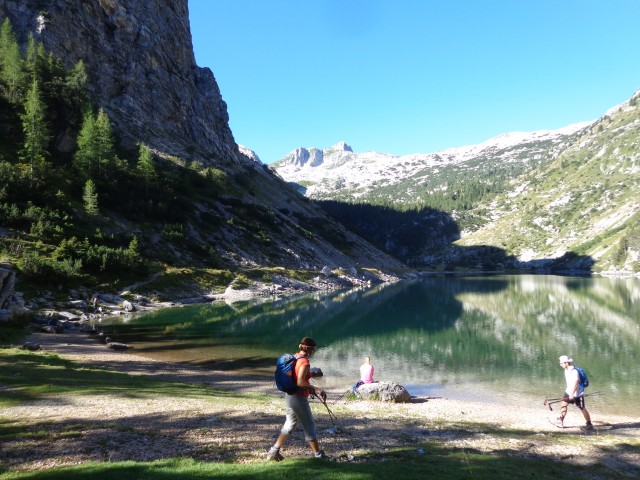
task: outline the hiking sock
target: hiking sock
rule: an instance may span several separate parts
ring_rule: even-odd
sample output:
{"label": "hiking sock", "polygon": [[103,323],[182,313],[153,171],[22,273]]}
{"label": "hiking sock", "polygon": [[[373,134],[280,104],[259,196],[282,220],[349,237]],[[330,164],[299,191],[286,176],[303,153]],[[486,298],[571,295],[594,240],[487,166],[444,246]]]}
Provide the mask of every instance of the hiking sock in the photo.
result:
{"label": "hiking sock", "polygon": [[280,453],[280,447],[273,445],[270,449],[267,456],[268,458],[273,460],[278,461],[282,460],[284,458]]}

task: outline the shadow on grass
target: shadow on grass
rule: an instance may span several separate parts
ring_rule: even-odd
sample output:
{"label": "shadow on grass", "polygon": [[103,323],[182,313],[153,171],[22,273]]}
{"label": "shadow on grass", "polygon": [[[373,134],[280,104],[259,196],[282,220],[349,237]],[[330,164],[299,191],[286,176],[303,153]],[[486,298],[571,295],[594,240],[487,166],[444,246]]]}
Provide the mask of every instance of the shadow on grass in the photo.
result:
{"label": "shadow on grass", "polygon": [[173,459],[144,463],[123,462],[119,463],[92,463],[70,468],[63,468],[31,473],[13,474],[0,478],[28,480],[76,480],[90,478],[94,480],[128,480],[132,479],[191,480],[206,478],[229,479],[298,479],[306,477],[323,480],[393,478],[413,479],[434,478],[445,480],[465,478],[501,480],[520,478],[530,478],[556,480],[560,478],[633,478],[637,471],[613,469],[604,464],[576,465],[560,460],[542,456],[514,457],[507,452],[490,455],[459,448],[446,448],[429,444],[424,446],[424,454],[415,449],[396,449],[383,455],[372,455],[351,461],[335,461],[311,459],[286,460],[279,463],[213,463],[182,459]]}
{"label": "shadow on grass", "polygon": [[194,397],[215,394],[219,397],[247,398],[240,394],[225,390],[213,389],[201,384],[193,383],[188,375],[184,376],[185,384],[153,377],[153,366],[146,371],[138,364],[139,373],[148,373],[148,375],[134,375],[104,369],[98,366],[82,365],[55,355],[24,352],[19,349],[0,350],[0,386],[2,390],[0,405],[5,405],[34,400],[45,394],[119,394],[132,398],[141,398],[162,395],[167,396]]}
{"label": "shadow on grass", "polygon": [[[400,425],[395,418],[356,418],[336,412],[349,435],[329,434],[331,426],[326,414],[314,403],[316,420],[322,443],[327,452],[337,457],[335,461],[319,461],[306,457],[307,451],[301,431],[297,430],[287,444],[285,462],[270,464],[259,461],[283,422],[283,413],[273,414],[250,408],[249,396],[226,391],[214,391],[203,386],[161,381],[141,376],[84,367],[56,356],[13,351],[10,356],[1,354],[0,382],[5,394],[24,395],[29,401],[44,397],[52,400],[50,416],[12,420],[0,418],[0,479],[127,479],[156,478],[161,479],[230,478],[297,478],[307,473],[317,478],[383,478],[390,477],[423,478],[559,478],[633,478],[640,475],[640,466],[632,460],[640,455],[640,445],[632,443],[597,445],[594,441],[595,453],[588,458],[589,465],[576,465],[564,451],[575,436],[562,433],[547,435],[541,440],[533,432],[501,429],[499,425],[440,425],[437,430],[426,418],[413,419]],[[220,411],[205,414],[191,403],[171,411],[139,414],[105,412],[105,418],[87,418],[79,412],[76,417],[56,420],[57,397],[45,395],[57,392],[72,394],[108,394],[122,397],[147,398],[159,396],[204,398],[208,395],[229,404]],[[70,456],[82,465],[71,468],[49,468],[45,471],[18,474],[12,471],[38,465],[52,465]],[[461,442],[480,446],[487,435],[503,438],[508,448],[493,447],[488,453],[477,448],[460,448]],[[557,442],[552,454],[536,448],[536,442]],[[618,429],[638,427],[634,423],[611,426]],[[591,444],[590,436],[579,436],[578,441]]]}

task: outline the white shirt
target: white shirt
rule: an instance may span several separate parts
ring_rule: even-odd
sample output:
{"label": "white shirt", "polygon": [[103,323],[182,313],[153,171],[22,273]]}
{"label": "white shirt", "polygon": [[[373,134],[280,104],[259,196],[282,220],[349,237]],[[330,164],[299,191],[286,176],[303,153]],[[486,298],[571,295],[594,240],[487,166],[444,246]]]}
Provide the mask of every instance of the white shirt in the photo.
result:
{"label": "white shirt", "polygon": [[[566,388],[565,392],[571,397],[576,397],[582,394],[582,392],[579,392],[579,385],[577,385],[579,382],[579,372],[571,365],[565,369],[564,372],[566,383]],[[575,390],[573,389],[575,384],[576,386]]]}

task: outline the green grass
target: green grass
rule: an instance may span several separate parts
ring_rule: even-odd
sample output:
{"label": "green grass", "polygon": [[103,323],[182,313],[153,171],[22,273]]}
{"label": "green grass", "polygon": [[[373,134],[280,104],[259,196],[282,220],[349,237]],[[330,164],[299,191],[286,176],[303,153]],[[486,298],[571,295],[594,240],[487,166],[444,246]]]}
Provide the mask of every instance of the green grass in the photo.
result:
{"label": "green grass", "polygon": [[436,478],[444,480],[465,478],[497,480],[519,478],[531,478],[556,480],[560,478],[611,478],[612,472],[599,465],[577,466],[544,458],[523,459],[511,456],[508,452],[500,455],[490,455],[463,449],[449,449],[430,444],[422,445],[424,453],[419,452],[418,448],[408,448],[394,449],[383,456],[375,455],[355,458],[352,463],[344,459],[337,461],[318,460],[311,458],[288,460],[278,463],[257,462],[245,464],[233,463],[212,463],[195,461],[188,459],[170,459],[152,462],[87,463],[79,466],[64,468],[51,468],[44,471],[25,473],[0,472],[0,479],[5,480],[15,479],[72,480],[88,478],[95,480],[171,479],[190,480],[209,478],[226,479],[294,479],[306,478],[340,480],[345,479],[353,480],[383,478],[404,478],[409,479]]}
{"label": "green grass", "polygon": [[5,407],[37,399],[50,394],[86,395],[91,394],[102,394],[121,395],[130,398],[143,398],[159,396],[192,397],[214,398],[229,403],[246,403],[252,396],[236,394],[232,392],[217,390],[202,385],[164,381],[141,375],[132,375],[103,369],[96,367],[86,367],[53,354],[34,352],[26,352],[16,349],[0,349],[0,384],[5,387],[0,399],[0,407]]}
{"label": "green grass", "polygon": [[[434,421],[428,428],[434,432],[446,432],[448,438],[461,439],[479,434],[502,438],[506,447],[487,453],[474,449],[451,445],[431,438],[426,441],[416,440],[412,446],[391,446],[385,451],[372,453],[364,447],[353,449],[351,461],[344,453],[332,461],[289,457],[281,463],[268,463],[253,456],[243,455],[231,439],[216,447],[239,455],[224,456],[227,460],[218,462],[180,458],[169,458],[156,461],[88,462],[72,467],[53,467],[33,472],[19,472],[8,469],[0,452],[0,480],[23,479],[112,479],[116,480],[141,479],[185,480],[211,478],[226,479],[297,479],[309,476],[315,479],[436,478],[445,480],[462,478],[506,480],[516,478],[556,479],[561,478],[633,478],[639,469],[627,463],[626,454],[639,452],[637,441],[596,438],[580,435],[550,434],[541,439],[536,432],[504,430],[488,425],[467,422],[441,423]],[[158,380],[147,376],[114,372],[97,367],[83,366],[56,355],[40,352],[26,352],[16,349],[0,349],[0,384],[3,390],[0,400],[0,408],[60,395],[101,394],[119,395],[124,398],[147,398],[155,396],[202,398],[229,407],[263,406],[274,399],[258,394],[239,394],[194,384]],[[90,426],[83,421],[72,421],[62,426],[47,421],[32,426],[28,420],[2,418],[0,413],[0,443],[29,440],[57,442],[67,438],[82,439]],[[616,471],[593,458],[588,465],[576,465],[562,459],[563,447],[573,445],[589,445],[597,441],[601,445],[600,452],[612,465],[625,465],[624,470]],[[532,442],[548,442],[556,446],[556,453],[549,455],[522,452],[529,438]],[[100,425],[116,432],[136,432],[139,427],[116,422]],[[388,419],[398,426],[400,436],[404,427],[410,430],[417,420],[400,417]],[[348,414],[338,410],[340,415]]]}

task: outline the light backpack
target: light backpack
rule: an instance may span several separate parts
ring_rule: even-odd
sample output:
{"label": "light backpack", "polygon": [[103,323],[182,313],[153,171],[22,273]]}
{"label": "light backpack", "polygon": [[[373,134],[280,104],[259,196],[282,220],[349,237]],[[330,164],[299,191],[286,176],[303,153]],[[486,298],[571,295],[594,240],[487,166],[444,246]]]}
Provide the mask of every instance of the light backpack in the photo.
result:
{"label": "light backpack", "polygon": [[280,356],[277,360],[275,374],[275,382],[277,389],[288,394],[293,394],[300,390],[295,380],[294,375],[295,366],[298,359],[303,357],[300,355],[292,355],[287,353]]}
{"label": "light backpack", "polygon": [[587,376],[583,368],[575,366],[573,367],[578,371],[579,377],[579,388],[582,390],[587,387],[589,386],[589,381]]}

